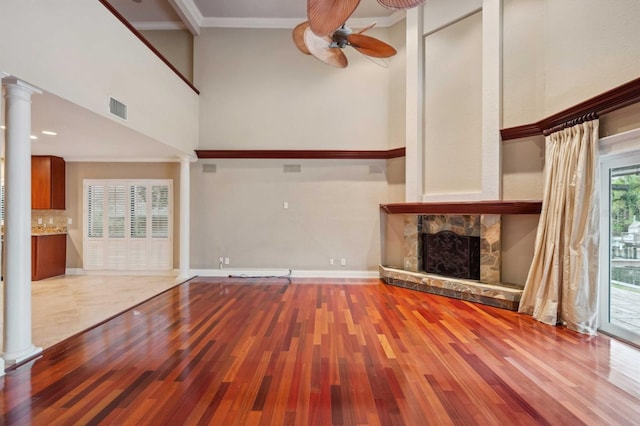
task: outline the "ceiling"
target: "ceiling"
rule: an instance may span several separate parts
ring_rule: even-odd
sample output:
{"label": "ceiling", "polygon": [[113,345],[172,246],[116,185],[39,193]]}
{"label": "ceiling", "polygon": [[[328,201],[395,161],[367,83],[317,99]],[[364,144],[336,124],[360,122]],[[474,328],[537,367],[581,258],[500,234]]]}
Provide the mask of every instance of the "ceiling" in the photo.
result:
{"label": "ceiling", "polygon": [[[123,125],[115,118],[108,118],[85,109],[45,91],[42,95],[34,95],[32,99],[32,135],[38,137],[32,141],[32,154],[37,155],[58,155],[69,161],[176,161],[182,152],[158,142]],[[108,0],[128,21],[140,29],[170,29],[187,28],[194,34],[198,34],[202,28],[215,27],[238,27],[291,28],[306,19],[306,0]],[[403,17],[404,13],[383,8],[374,0],[362,0],[353,16],[363,22],[377,21],[379,26],[391,25]],[[52,136],[42,134],[43,130],[55,131],[58,135]],[[4,124],[4,114],[0,114],[0,124]]]}
{"label": "ceiling", "polygon": [[[248,27],[283,27],[292,28],[297,23],[306,20],[306,12],[307,0],[109,0],[110,3],[138,29],[163,29],[184,27],[190,29],[194,34],[198,34],[201,28],[221,26]],[[403,12],[399,12],[382,7],[376,0],[362,0],[352,18],[366,19],[367,23],[373,19],[383,26],[383,22],[393,16],[399,15],[404,16]]]}

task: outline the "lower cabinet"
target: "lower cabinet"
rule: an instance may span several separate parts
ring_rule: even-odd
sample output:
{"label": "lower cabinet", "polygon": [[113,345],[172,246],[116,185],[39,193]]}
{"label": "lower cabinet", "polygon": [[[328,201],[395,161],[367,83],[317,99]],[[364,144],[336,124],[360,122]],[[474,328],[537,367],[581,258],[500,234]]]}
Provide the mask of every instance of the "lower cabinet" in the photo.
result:
{"label": "lower cabinet", "polygon": [[55,234],[53,235],[36,235],[32,236],[32,280],[35,281],[65,274],[66,264],[66,246],[67,234]]}

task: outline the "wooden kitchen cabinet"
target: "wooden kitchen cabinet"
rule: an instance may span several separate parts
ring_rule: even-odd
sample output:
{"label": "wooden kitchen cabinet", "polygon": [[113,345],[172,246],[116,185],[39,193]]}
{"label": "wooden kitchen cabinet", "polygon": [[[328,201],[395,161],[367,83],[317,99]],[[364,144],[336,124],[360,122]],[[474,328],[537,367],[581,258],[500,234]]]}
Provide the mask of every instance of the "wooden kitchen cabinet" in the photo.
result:
{"label": "wooden kitchen cabinet", "polygon": [[32,281],[35,281],[65,274],[66,264],[66,244],[67,234],[49,234],[45,235],[32,235]]}
{"label": "wooden kitchen cabinet", "polygon": [[63,158],[55,156],[31,156],[31,193],[32,209],[46,209],[65,210],[65,162]]}

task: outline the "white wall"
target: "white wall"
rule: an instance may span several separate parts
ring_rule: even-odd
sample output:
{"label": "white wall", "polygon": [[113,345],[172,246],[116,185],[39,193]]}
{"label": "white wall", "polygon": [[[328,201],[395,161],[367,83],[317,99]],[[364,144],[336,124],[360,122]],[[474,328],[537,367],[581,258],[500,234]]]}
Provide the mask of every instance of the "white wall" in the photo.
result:
{"label": "white wall", "polygon": [[[333,149],[356,150],[389,149],[389,70],[376,65],[351,48],[344,49],[350,64],[346,69],[333,68],[299,52],[293,43],[290,30],[205,29],[195,41],[195,83],[201,91],[200,130],[200,149]],[[366,34],[388,40],[388,29],[374,29]]]}
{"label": "white wall", "polygon": [[539,120],[636,78],[640,69],[640,2],[633,0],[602,1],[596,0],[504,0],[504,127],[510,127]]}
{"label": "white wall", "polygon": [[424,91],[425,95],[424,124],[424,195],[429,196],[474,193],[482,193],[482,17],[482,13],[478,12],[427,36],[424,43],[425,73]]}
{"label": "white wall", "polygon": [[108,97],[112,96],[128,105],[129,119],[123,124],[145,135],[189,153],[198,145],[198,96],[99,2],[82,0],[48,1],[22,0],[3,0],[0,15],[0,72],[5,72],[105,117],[111,118],[108,113]]}

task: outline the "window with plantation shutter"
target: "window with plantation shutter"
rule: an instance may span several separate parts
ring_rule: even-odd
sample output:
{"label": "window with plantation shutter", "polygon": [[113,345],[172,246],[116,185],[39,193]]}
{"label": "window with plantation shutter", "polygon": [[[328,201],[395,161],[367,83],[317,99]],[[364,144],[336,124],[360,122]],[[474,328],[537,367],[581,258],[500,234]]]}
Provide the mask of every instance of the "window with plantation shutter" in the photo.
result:
{"label": "window with plantation shutter", "polygon": [[154,185],[152,188],[152,238],[167,238],[169,234],[169,188],[165,185]]}
{"label": "window with plantation shutter", "polygon": [[108,222],[108,234],[109,238],[125,238],[125,212],[126,206],[125,189],[124,185],[109,185],[107,188],[107,200]]}
{"label": "window with plantation shutter", "polygon": [[3,226],[4,225],[5,211],[5,188],[4,183],[3,181],[0,185],[0,222]]}
{"label": "window with plantation shutter", "polygon": [[131,238],[146,238],[147,234],[147,217],[148,213],[147,198],[147,187],[140,185],[132,185],[130,188],[130,219],[131,223],[130,230],[130,234]]}
{"label": "window with plantation shutter", "polygon": [[85,222],[83,252],[84,268],[92,270],[143,271],[166,271],[172,269],[173,244],[171,238],[172,230],[172,182],[168,180],[139,180],[135,181],[117,180],[84,180],[84,188]]}
{"label": "window with plantation shutter", "polygon": [[104,235],[104,191],[105,187],[101,185],[88,186],[86,193],[87,201],[87,228],[88,237],[93,238],[102,238]]}

